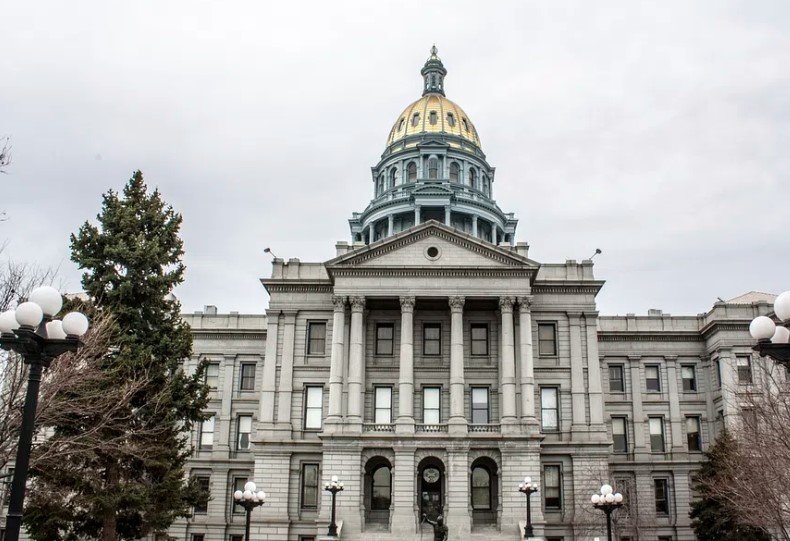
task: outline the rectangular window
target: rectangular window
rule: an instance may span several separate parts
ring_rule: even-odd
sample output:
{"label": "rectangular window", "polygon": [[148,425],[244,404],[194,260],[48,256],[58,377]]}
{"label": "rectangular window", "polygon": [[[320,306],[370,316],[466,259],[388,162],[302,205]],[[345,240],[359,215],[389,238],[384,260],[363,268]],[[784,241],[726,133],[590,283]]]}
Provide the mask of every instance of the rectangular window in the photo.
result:
{"label": "rectangular window", "polygon": [[204,541],[205,537],[205,535],[204,534],[200,534],[194,533],[191,537],[191,541]]}
{"label": "rectangular window", "polygon": [[438,323],[425,323],[423,326],[423,355],[441,355],[441,325]]}
{"label": "rectangular window", "polygon": [[244,486],[247,481],[247,477],[234,477],[231,489],[231,493],[229,498],[232,503],[232,514],[244,514],[245,510],[242,506],[236,503],[233,497],[233,493],[237,490],[244,491]]}
{"label": "rectangular window", "polygon": [[624,417],[612,417],[613,450],[615,453],[628,453],[627,423],[627,419]]}
{"label": "rectangular window", "polygon": [[559,415],[558,388],[554,387],[542,387],[540,391],[541,397],[541,425],[543,431],[559,431]]}
{"label": "rectangular window", "polygon": [[326,322],[308,322],[307,353],[309,355],[321,355],[325,354],[326,338]]}
{"label": "rectangular window", "polygon": [[545,509],[561,509],[561,479],[560,466],[556,465],[546,465],[544,468],[544,478],[543,482],[544,496]]}
{"label": "rectangular window", "polygon": [[219,374],[220,364],[215,362],[211,362],[206,366],[205,377],[205,384],[212,390],[216,390],[218,386],[219,380]]}
{"label": "rectangular window", "polygon": [[538,323],[538,351],[540,356],[557,356],[556,330],[556,324],[552,323]]}
{"label": "rectangular window", "polygon": [[441,421],[440,405],[441,399],[441,387],[423,387],[423,423],[428,424],[439,424]]}
{"label": "rectangular window", "polygon": [[306,463],[302,465],[301,480],[301,509],[316,509],[318,505],[319,487],[319,465],[314,463]]}
{"label": "rectangular window", "polygon": [[242,363],[240,366],[240,384],[239,389],[242,391],[250,391],[254,390],[255,382],[255,371],[256,365],[253,363]]}
{"label": "rectangular window", "polygon": [[322,426],[323,402],[323,387],[319,386],[307,386],[305,389],[305,409],[304,428],[307,430],[320,430]]}
{"label": "rectangular window", "polygon": [[237,450],[246,450],[250,449],[250,440],[252,429],[252,415],[240,415],[237,420]]}
{"label": "rectangular window", "polygon": [[622,365],[609,365],[608,369],[609,375],[609,388],[610,392],[625,392],[624,381],[624,373]]}
{"label": "rectangular window", "polygon": [[701,451],[701,427],[700,418],[695,416],[688,416],[686,419],[687,445],[689,451]]}
{"label": "rectangular window", "polygon": [[658,541],[673,541],[673,540],[672,536],[659,536],[658,539]]}
{"label": "rectangular window", "polygon": [[696,373],[695,366],[691,365],[685,365],[681,367],[682,388],[684,392],[696,392],[697,390]]}
{"label": "rectangular window", "polygon": [[392,387],[375,387],[374,404],[374,422],[377,424],[390,424],[392,421]]}
{"label": "rectangular window", "polygon": [[196,476],[195,478],[203,493],[200,500],[196,503],[193,509],[194,514],[206,514],[208,510],[209,494],[210,480],[209,476]]}
{"label": "rectangular window", "polygon": [[665,448],[664,437],[663,417],[648,417],[651,451],[654,452],[664,452]]}
{"label": "rectangular window", "polygon": [[243,535],[235,534],[231,534],[228,539],[228,541],[244,541],[243,538],[244,537]]}
{"label": "rectangular window", "polygon": [[376,355],[393,355],[394,333],[394,325],[391,323],[379,323],[376,327]]}
{"label": "rectangular window", "polygon": [[738,381],[740,385],[749,384],[753,383],[752,376],[751,358],[747,356],[737,356],[737,367]]}
{"label": "rectangular window", "polygon": [[474,387],[471,389],[472,423],[475,424],[489,424],[489,389],[486,387]]}
{"label": "rectangular window", "polygon": [[716,359],[715,361],[716,379],[718,388],[722,388],[722,381],[721,364],[719,359]]}
{"label": "rectangular window", "polygon": [[645,366],[645,370],[646,388],[647,392],[661,392],[660,377],[659,378],[660,373],[659,366],[655,365]]}
{"label": "rectangular window", "polygon": [[200,426],[199,447],[201,449],[211,449],[213,446],[215,426],[215,416],[213,415],[202,422]]}
{"label": "rectangular window", "polygon": [[668,483],[668,479],[654,479],[655,508],[656,514],[664,516],[669,515],[669,504]]}
{"label": "rectangular window", "polygon": [[615,481],[615,490],[623,495],[623,505],[627,511],[632,502],[632,492],[631,488],[632,484],[631,480],[628,478],[616,478]]}
{"label": "rectangular window", "polygon": [[489,354],[488,337],[488,325],[484,324],[473,324],[471,327],[471,354],[477,356],[485,356]]}

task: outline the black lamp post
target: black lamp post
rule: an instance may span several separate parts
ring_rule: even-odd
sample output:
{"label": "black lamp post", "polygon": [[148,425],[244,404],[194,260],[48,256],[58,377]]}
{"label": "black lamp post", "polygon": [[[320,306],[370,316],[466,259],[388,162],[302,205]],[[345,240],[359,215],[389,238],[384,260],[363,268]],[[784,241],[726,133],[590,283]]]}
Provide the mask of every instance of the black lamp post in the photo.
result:
{"label": "black lamp post", "polygon": [[258,491],[255,483],[250,481],[245,484],[244,489],[235,491],[233,495],[234,501],[245,509],[246,514],[245,521],[245,541],[250,541],[250,533],[251,513],[253,509],[262,505],[265,503],[266,494],[262,491]]}
{"label": "black lamp post", "polygon": [[54,358],[66,352],[77,350],[81,344],[79,338],[87,331],[89,324],[85,315],[76,311],[67,314],[62,321],[52,319],[62,308],[62,297],[56,289],[44,285],[32,291],[28,301],[19,304],[15,310],[9,310],[0,314],[0,348],[18,353],[22,356],[24,363],[29,365],[28,380],[10,494],[5,536],[5,541],[18,541],[21,528],[25,493],[40,385],[43,369],[48,367]]}
{"label": "black lamp post", "polygon": [[[759,342],[752,348],[762,356],[766,356],[783,365],[790,368],[790,329],[784,326],[777,326],[772,319],[766,316],[758,316],[751,321],[750,328],[750,334]],[[778,319],[785,325],[790,324],[790,290],[779,295],[774,302],[774,312]]]}
{"label": "black lamp post", "polygon": [[607,526],[607,537],[608,541],[612,541],[612,537],[611,516],[613,512],[623,506],[623,496],[619,493],[613,493],[612,487],[605,483],[601,488],[600,493],[592,496],[591,501],[594,507],[604,512],[606,516]]}
{"label": "black lamp post", "polygon": [[532,483],[531,478],[526,476],[523,482],[519,484],[519,491],[526,495],[526,521],[524,538],[527,539],[534,536],[533,528],[531,519],[530,495],[538,491],[537,483]]}
{"label": "black lamp post", "polygon": [[324,490],[330,492],[332,497],[332,503],[330,523],[328,529],[327,536],[337,538],[338,536],[336,520],[336,499],[337,493],[343,491],[344,485],[342,481],[339,481],[337,476],[332,476],[330,481],[324,484]]}

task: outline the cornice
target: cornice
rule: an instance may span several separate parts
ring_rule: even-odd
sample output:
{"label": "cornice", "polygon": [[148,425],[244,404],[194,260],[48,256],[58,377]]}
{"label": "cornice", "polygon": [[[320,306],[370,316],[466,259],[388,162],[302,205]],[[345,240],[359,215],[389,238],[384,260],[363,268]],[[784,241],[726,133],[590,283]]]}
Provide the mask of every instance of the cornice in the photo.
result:
{"label": "cornice", "polygon": [[536,281],[533,285],[532,292],[534,295],[541,294],[591,294],[596,295],[602,288],[605,282],[603,281],[592,281],[581,283],[576,283],[560,282],[556,284]]}
{"label": "cornice", "polygon": [[261,340],[266,338],[267,333],[265,330],[252,332],[231,330],[218,330],[214,329],[210,330],[192,329],[193,337],[208,340],[225,340],[229,339],[234,340]]}
{"label": "cornice", "polygon": [[714,320],[703,326],[700,332],[703,336],[707,337],[710,335],[720,331],[748,331],[750,322],[750,320],[743,319],[741,320]]}
{"label": "cornice", "polygon": [[660,332],[650,331],[646,332],[630,331],[616,331],[614,332],[598,331],[598,342],[703,342],[705,339],[699,332]]}
{"label": "cornice", "polygon": [[261,279],[261,282],[264,286],[267,292],[271,293],[275,292],[280,293],[284,292],[307,293],[329,293],[333,292],[331,280],[289,279]]}
{"label": "cornice", "polygon": [[476,277],[505,277],[520,276],[528,278],[534,274],[535,270],[526,268],[504,268],[500,269],[480,267],[470,268],[446,268],[424,267],[405,267],[371,268],[337,267],[332,269],[333,275],[339,277],[361,276],[370,277]]}

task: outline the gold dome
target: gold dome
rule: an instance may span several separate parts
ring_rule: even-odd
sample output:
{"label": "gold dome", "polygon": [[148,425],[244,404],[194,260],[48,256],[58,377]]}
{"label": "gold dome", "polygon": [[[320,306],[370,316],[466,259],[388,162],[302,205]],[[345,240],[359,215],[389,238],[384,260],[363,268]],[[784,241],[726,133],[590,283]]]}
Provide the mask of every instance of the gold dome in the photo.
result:
{"label": "gold dome", "polygon": [[429,93],[408,106],[397,119],[389,135],[387,143],[388,146],[408,136],[430,133],[439,133],[458,136],[480,147],[480,141],[476,130],[473,124],[461,107],[441,94],[437,93]]}

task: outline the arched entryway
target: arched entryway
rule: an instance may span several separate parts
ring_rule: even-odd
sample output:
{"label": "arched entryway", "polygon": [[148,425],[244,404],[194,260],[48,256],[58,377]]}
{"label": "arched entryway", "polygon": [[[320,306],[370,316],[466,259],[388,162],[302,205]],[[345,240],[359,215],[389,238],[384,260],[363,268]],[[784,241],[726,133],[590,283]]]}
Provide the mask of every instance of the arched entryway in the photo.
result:
{"label": "arched entryway", "polygon": [[389,526],[390,511],[392,500],[392,465],[387,458],[380,456],[369,459],[365,466],[364,493],[365,514],[366,524]]}
{"label": "arched entryway", "polygon": [[470,500],[474,525],[492,525],[497,523],[498,495],[498,472],[496,462],[488,457],[480,457],[473,462],[470,471]]}
{"label": "arched entryway", "polygon": [[418,511],[421,517],[424,515],[433,521],[440,515],[444,515],[445,487],[445,468],[443,462],[439,459],[435,457],[427,457],[419,463],[417,471],[418,476],[417,480],[418,492]]}

